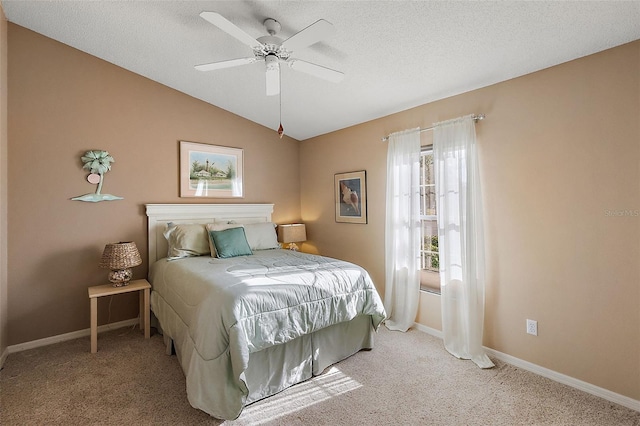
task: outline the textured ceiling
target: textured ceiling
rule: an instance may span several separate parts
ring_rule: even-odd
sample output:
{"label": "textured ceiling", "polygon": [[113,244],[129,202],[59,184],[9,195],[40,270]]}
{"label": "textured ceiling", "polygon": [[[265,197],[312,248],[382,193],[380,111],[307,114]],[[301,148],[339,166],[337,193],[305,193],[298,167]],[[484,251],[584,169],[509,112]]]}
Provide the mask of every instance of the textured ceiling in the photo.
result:
{"label": "textured ceiling", "polygon": [[251,49],[198,16],[201,11],[216,11],[254,37],[266,35],[262,22],[269,16],[282,24],[281,37],[286,38],[321,18],[334,24],[336,31],[333,37],[293,53],[296,58],[343,71],[346,77],[339,83],[331,83],[282,66],[282,121],[287,135],[302,140],[522,75],[635,40],[640,39],[640,1],[608,1],[586,2],[535,1],[457,2],[429,1],[50,1],[1,0],[8,20],[275,130],[279,123],[279,101],[277,96],[265,96],[264,63],[203,73],[192,68],[197,64],[251,56]]}

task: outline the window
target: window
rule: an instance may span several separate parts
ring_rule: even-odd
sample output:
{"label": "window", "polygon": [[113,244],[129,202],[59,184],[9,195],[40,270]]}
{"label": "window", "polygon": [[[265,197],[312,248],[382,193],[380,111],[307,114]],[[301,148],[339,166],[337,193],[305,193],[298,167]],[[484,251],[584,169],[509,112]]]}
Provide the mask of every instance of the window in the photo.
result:
{"label": "window", "polygon": [[421,225],[421,245],[420,249],[421,261],[421,290],[440,294],[439,262],[438,241],[438,234],[435,185],[434,174],[434,167],[433,150],[429,147],[422,150],[420,160],[420,193],[421,201],[420,205]]}

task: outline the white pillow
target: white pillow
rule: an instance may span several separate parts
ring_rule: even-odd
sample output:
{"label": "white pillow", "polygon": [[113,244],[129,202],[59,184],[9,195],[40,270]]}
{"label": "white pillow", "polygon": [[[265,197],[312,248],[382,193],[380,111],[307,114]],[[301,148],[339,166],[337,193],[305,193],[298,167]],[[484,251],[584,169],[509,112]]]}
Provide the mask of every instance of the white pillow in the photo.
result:
{"label": "white pillow", "polygon": [[245,224],[244,227],[247,240],[252,251],[259,250],[275,249],[280,248],[280,246],[277,240],[276,225],[270,222],[260,222],[262,223]]}
{"label": "white pillow", "polygon": [[173,259],[206,255],[210,253],[208,241],[208,234],[204,225],[200,224],[177,224],[169,223],[166,230],[163,233],[168,243],[168,258]]}

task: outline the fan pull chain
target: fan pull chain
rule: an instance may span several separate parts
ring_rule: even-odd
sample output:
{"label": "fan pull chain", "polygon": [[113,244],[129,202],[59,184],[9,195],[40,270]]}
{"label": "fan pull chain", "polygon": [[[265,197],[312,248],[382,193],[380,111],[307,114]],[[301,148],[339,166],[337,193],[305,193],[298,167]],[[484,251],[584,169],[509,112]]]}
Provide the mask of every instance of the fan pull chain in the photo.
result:
{"label": "fan pull chain", "polygon": [[280,87],[279,96],[279,122],[280,120],[279,126],[277,132],[281,140],[283,138],[284,134],[284,129],[282,123],[282,82],[281,84],[282,69],[280,69],[279,72]]}

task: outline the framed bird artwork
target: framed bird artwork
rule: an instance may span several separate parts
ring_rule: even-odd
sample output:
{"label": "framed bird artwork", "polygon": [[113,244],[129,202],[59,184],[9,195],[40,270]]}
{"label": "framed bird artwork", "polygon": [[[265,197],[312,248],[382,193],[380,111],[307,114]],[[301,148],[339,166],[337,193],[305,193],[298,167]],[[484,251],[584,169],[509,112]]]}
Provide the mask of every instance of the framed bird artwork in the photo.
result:
{"label": "framed bird artwork", "polygon": [[335,188],[335,217],[336,222],[367,224],[367,208],[366,171],[358,171],[335,174],[334,178]]}

